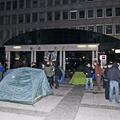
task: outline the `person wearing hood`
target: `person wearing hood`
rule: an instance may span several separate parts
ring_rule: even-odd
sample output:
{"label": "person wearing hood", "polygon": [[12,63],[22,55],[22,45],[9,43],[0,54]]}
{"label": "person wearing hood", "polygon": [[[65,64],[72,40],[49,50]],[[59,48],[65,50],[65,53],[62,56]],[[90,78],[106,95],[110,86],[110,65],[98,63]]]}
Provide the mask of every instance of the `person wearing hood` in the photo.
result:
{"label": "person wearing hood", "polygon": [[[110,67],[107,73],[107,77],[110,82],[109,91],[109,101],[112,102],[113,94],[114,92],[115,94],[115,101],[118,103],[120,103],[119,98],[119,90],[120,76],[120,71],[118,67],[120,66],[116,63],[114,63],[111,68]],[[113,91],[115,88],[115,92]]]}

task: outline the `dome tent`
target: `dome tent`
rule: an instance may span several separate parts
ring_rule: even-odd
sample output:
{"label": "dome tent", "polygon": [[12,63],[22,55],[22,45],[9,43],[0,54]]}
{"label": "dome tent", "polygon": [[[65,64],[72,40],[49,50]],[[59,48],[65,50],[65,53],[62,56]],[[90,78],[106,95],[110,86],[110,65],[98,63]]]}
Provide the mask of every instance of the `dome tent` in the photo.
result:
{"label": "dome tent", "polygon": [[3,101],[8,101],[21,103],[26,104],[33,104],[38,101],[41,97],[43,97],[47,95],[50,95],[52,92],[50,87],[46,76],[43,70],[39,69],[24,67],[20,68],[19,68],[11,70],[7,73],[3,79],[0,84],[0,100]]}

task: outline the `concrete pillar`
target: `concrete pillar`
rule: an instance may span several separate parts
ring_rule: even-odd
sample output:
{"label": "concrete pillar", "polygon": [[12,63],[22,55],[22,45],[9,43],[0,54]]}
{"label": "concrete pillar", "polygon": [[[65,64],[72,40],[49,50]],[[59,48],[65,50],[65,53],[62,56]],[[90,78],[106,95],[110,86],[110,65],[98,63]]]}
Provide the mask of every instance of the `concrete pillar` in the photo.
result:
{"label": "concrete pillar", "polygon": [[10,51],[6,51],[6,57],[8,68],[9,70],[10,68]]}
{"label": "concrete pillar", "polygon": [[66,62],[65,51],[63,51],[63,69],[65,72],[66,68]]}
{"label": "concrete pillar", "polygon": [[96,59],[98,62],[98,50],[96,50]]}
{"label": "concrete pillar", "polygon": [[31,51],[31,66],[34,61],[34,51]]}
{"label": "concrete pillar", "polygon": [[62,67],[62,51],[60,51],[60,58],[59,59],[60,67]]}
{"label": "concrete pillar", "polygon": [[33,56],[34,54],[33,58],[33,61],[36,62],[36,51],[33,51]]}
{"label": "concrete pillar", "polygon": [[98,60],[98,50],[94,51],[92,51],[92,62],[96,60],[97,62]]}

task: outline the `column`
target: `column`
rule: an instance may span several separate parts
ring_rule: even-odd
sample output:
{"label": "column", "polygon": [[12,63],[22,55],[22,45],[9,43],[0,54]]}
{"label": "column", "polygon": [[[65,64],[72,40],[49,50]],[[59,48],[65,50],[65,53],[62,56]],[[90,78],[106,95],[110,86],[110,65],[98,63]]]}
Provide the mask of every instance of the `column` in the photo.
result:
{"label": "column", "polygon": [[34,61],[34,51],[31,51],[31,66]]}
{"label": "column", "polygon": [[65,51],[63,51],[63,68],[64,72],[66,68],[66,62],[65,55]]}
{"label": "column", "polygon": [[33,56],[34,54],[33,59],[33,60],[36,64],[36,51],[32,51],[34,52]]}
{"label": "column", "polygon": [[10,68],[10,51],[6,51],[6,57],[8,68],[9,70]]}
{"label": "column", "polygon": [[98,51],[96,50],[97,51],[92,51],[92,61],[96,60],[97,62],[98,60]]}
{"label": "column", "polygon": [[60,58],[59,59],[60,67],[62,67],[62,51],[60,51]]}
{"label": "column", "polygon": [[96,59],[98,62],[98,50],[96,50]]}
{"label": "column", "polygon": [[93,63],[96,58],[95,51],[92,51],[92,61]]}

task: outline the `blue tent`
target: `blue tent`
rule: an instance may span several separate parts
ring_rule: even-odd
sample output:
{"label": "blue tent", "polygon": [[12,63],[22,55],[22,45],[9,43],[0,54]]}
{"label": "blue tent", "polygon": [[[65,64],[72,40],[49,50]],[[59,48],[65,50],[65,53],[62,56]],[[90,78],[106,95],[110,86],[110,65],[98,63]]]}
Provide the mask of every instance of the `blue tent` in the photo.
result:
{"label": "blue tent", "polygon": [[6,101],[17,102],[25,104],[33,104],[37,101],[42,97],[52,94],[52,91],[50,87],[46,76],[43,70],[39,69],[24,67],[21,68],[13,69],[8,72],[3,79],[0,84],[0,100],[2,101]]}

